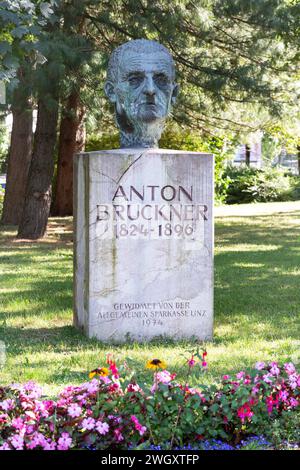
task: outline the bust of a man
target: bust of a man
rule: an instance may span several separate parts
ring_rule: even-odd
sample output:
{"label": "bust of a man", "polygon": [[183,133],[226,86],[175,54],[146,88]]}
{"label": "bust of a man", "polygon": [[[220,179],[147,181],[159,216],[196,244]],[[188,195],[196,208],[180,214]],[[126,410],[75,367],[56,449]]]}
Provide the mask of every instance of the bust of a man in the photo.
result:
{"label": "bust of a man", "polygon": [[175,103],[178,87],[175,82],[175,69],[172,56],[164,46],[154,41],[141,39],[129,41],[123,44],[114,50],[110,58],[105,86],[106,95],[115,106],[116,119],[121,135],[121,147],[157,147],[167,117],[173,104]]}

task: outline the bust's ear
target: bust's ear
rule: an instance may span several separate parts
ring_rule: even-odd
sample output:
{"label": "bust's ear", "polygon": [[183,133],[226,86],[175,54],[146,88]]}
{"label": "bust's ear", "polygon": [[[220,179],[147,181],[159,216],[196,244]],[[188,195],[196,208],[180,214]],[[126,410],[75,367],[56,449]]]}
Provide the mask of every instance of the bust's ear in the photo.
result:
{"label": "bust's ear", "polygon": [[172,105],[174,105],[176,101],[176,99],[178,95],[179,90],[179,86],[178,84],[174,84],[174,86],[172,94],[171,101]]}
{"label": "bust's ear", "polygon": [[115,92],[114,85],[111,81],[107,81],[104,86],[104,90],[107,96],[112,103],[115,103],[116,101],[116,96]]}

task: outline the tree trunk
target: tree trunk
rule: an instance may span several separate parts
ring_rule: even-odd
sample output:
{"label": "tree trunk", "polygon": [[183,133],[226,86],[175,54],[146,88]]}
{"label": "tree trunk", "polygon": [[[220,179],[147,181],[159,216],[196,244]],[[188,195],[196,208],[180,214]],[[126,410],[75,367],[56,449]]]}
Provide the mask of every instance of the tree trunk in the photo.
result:
{"label": "tree trunk", "polygon": [[298,169],[298,174],[300,177],[300,144],[298,144],[297,147],[297,153]]}
{"label": "tree trunk", "polygon": [[58,162],[57,181],[55,201],[52,214],[59,216],[67,216],[73,214],[73,160],[74,154],[84,150],[85,142],[85,128],[84,123],[85,109],[80,100],[80,96],[78,91],[73,91],[68,98],[65,109],[62,113],[62,117],[61,121],[58,154]]}
{"label": "tree trunk", "polygon": [[54,168],[54,159],[53,155],[56,142],[56,131],[58,115],[58,103],[56,100],[51,109],[40,99],[38,106],[37,126],[34,139],[34,146],[27,184],[26,195],[22,217],[17,238],[36,239],[43,237],[46,231],[50,208],[51,200],[52,181]]}
{"label": "tree trunk", "polygon": [[246,143],[245,150],[245,162],[248,167],[250,167],[250,158],[251,150],[249,145],[247,144]]}
{"label": "tree trunk", "polygon": [[21,219],[25,196],[26,186],[32,152],[32,106],[28,97],[22,98],[22,93],[18,88],[14,93],[12,110],[13,118],[13,122],[7,172],[6,184],[2,220],[2,224],[9,224],[18,225]]}

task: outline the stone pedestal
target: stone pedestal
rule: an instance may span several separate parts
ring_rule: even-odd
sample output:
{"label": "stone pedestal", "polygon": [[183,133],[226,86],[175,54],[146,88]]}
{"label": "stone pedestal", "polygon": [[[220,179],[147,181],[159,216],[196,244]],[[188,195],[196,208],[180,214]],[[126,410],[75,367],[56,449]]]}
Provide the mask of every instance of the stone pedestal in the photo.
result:
{"label": "stone pedestal", "polygon": [[74,179],[75,238],[74,277],[74,324],[90,337],[95,337],[105,342],[122,342],[131,339],[143,342],[159,335],[174,338],[197,338],[201,340],[212,339],[213,317],[213,155],[193,152],[157,149],[121,149],[117,150],[83,153],[75,156]]}

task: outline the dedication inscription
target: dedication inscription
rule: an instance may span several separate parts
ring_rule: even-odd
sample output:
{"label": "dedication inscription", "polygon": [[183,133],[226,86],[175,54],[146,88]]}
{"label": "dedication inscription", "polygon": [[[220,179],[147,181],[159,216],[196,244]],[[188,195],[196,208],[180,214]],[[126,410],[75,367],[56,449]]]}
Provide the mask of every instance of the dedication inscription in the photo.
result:
{"label": "dedication inscription", "polygon": [[84,329],[88,336],[111,342],[122,342],[129,338],[142,341],[161,335],[175,338],[192,337],[209,340],[212,336],[213,304],[213,220],[212,207],[213,159],[211,155],[191,152],[156,149],[121,149],[109,151],[93,152],[76,156],[75,163],[76,186],[75,195],[76,212],[75,217],[76,245],[75,262],[75,325]]}

